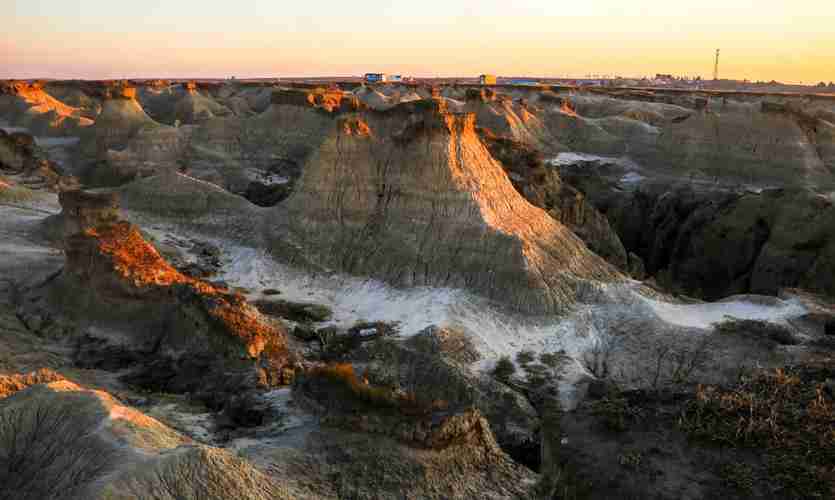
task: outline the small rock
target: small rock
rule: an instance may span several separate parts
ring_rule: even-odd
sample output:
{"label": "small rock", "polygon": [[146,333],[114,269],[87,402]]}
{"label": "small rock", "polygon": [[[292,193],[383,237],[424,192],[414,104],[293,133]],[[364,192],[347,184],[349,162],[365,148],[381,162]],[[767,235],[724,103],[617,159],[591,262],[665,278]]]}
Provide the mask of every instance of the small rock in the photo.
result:
{"label": "small rock", "polygon": [[638,280],[643,280],[646,276],[646,270],[645,265],[642,259],[637,255],[629,251],[628,256],[628,270],[629,275]]}
{"label": "small rock", "polygon": [[824,382],[823,387],[824,385],[824,390],[829,393],[830,397],[835,398],[835,379],[828,379]]}
{"label": "small rock", "polygon": [[358,322],[347,331],[348,335],[363,341],[371,340],[380,337],[384,337],[396,335],[400,324],[393,322],[376,321],[378,322]]}
{"label": "small rock", "polygon": [[433,324],[408,340],[409,345],[423,353],[432,354],[439,354],[449,359],[466,364],[470,364],[479,360],[480,356],[471,339],[462,331],[448,328],[441,328]]}
{"label": "small rock", "polygon": [[363,329],[359,330],[357,334],[361,337],[363,338],[367,338],[378,335],[377,334],[377,329],[375,328],[370,328],[366,329]]}
{"label": "small rock", "polygon": [[26,318],[26,324],[29,329],[35,332],[39,332],[43,326],[44,320],[42,316],[36,314]]}
{"label": "small rock", "polygon": [[340,330],[335,326],[327,326],[329,327],[324,327],[317,330],[317,336],[328,338],[326,337],[334,337],[340,335]]}
{"label": "small rock", "polygon": [[131,406],[136,407],[144,407],[150,405],[150,400],[145,397],[125,397],[125,402]]}
{"label": "small rock", "polygon": [[248,427],[256,427],[264,424],[272,412],[272,408],[267,400],[254,393],[245,393],[233,397],[228,400],[223,413],[229,420],[223,423],[235,426]]}
{"label": "small rock", "polygon": [[596,400],[601,399],[607,396],[609,392],[609,384],[602,380],[592,380],[589,384],[587,392],[587,396],[589,399]]}
{"label": "small rock", "polygon": [[320,304],[295,302],[280,299],[278,300],[258,300],[253,303],[262,314],[272,315],[298,322],[322,322],[330,319],[333,313],[329,307]]}
{"label": "small rock", "polygon": [[303,341],[307,342],[315,340],[317,338],[316,329],[312,325],[308,324],[299,324],[294,328],[292,332],[293,336]]}
{"label": "small rock", "polygon": [[223,290],[228,290],[229,286],[227,282],[219,280],[215,281],[210,281],[208,282],[216,288]]}
{"label": "small rock", "polygon": [[179,268],[182,273],[190,277],[200,279],[210,277],[217,273],[214,269],[209,268],[197,263],[189,263]]}
{"label": "small rock", "polygon": [[281,291],[276,289],[271,288],[267,288],[262,291],[262,294],[266,296],[270,296],[279,295],[281,294]]}

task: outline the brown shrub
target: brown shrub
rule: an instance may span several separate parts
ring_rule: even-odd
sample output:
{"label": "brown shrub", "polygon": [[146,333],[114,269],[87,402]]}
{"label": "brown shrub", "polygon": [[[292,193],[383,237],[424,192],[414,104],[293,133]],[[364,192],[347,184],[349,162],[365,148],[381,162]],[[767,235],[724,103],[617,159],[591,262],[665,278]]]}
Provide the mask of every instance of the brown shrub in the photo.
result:
{"label": "brown shrub", "polygon": [[761,372],[741,380],[737,386],[729,388],[699,386],[695,401],[688,405],[680,420],[681,427],[693,438],[734,447],[748,447],[766,452],[769,476],[781,484],[785,497],[820,498],[829,497],[835,489],[835,401],[824,392],[823,379],[829,372],[809,373],[795,367]]}
{"label": "brown shrub", "polygon": [[359,379],[350,363],[336,363],[327,365],[322,365],[309,369],[305,376],[314,380],[324,380],[344,390],[356,402],[373,409],[395,410],[405,415],[413,415],[426,414],[446,407],[446,402],[435,400],[427,402],[422,400],[412,393],[403,394],[388,388],[371,386],[365,375]]}

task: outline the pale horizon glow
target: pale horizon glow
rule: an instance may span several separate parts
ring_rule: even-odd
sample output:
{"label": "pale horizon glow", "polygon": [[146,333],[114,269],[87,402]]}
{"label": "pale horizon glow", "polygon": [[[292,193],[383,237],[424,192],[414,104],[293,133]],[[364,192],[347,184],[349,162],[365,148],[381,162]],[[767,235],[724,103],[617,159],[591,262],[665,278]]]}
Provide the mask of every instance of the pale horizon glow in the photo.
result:
{"label": "pale horizon glow", "polygon": [[714,49],[721,48],[720,76],[724,78],[812,83],[835,81],[835,2],[828,0],[701,0],[690,5],[664,0],[590,0],[566,3],[535,0],[463,2],[455,0],[425,0],[421,2],[359,1],[277,2],[273,0],[199,1],[195,0],[124,2],[97,0],[9,0],[12,9],[4,8],[4,31],[0,38],[0,78],[197,78],[311,76],[347,76],[376,71],[422,76],[474,76],[481,73],[576,78],[594,74],[641,78],[659,73],[712,77]]}

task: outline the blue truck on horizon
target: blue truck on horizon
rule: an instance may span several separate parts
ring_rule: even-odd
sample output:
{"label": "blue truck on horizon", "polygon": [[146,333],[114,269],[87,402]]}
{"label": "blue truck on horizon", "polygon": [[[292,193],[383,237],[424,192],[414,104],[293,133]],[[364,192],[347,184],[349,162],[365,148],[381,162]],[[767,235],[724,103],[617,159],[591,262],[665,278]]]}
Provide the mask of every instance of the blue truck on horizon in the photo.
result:
{"label": "blue truck on horizon", "polygon": [[396,74],[391,75],[383,73],[366,73],[364,76],[365,83],[372,83],[395,82],[399,82],[403,80],[402,75]]}
{"label": "blue truck on horizon", "polygon": [[367,83],[377,83],[386,81],[386,75],[383,73],[366,73],[364,76],[364,81]]}

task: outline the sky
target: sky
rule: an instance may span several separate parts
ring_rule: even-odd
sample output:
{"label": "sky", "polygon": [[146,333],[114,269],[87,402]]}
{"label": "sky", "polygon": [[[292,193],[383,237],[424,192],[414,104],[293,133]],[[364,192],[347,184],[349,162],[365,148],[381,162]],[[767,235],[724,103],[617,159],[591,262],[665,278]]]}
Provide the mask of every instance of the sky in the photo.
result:
{"label": "sky", "polygon": [[4,26],[0,38],[0,78],[201,78],[222,77],[343,76],[380,72],[419,76],[474,76],[484,73],[519,76],[577,78],[593,74],[632,77],[665,73],[712,77],[715,48],[721,48],[720,77],[727,78],[811,83],[835,81],[835,0],[700,0],[686,3],[669,0],[593,0],[571,1],[541,0],[422,0],[414,2],[371,0],[314,1],[248,0],[0,0]]}

